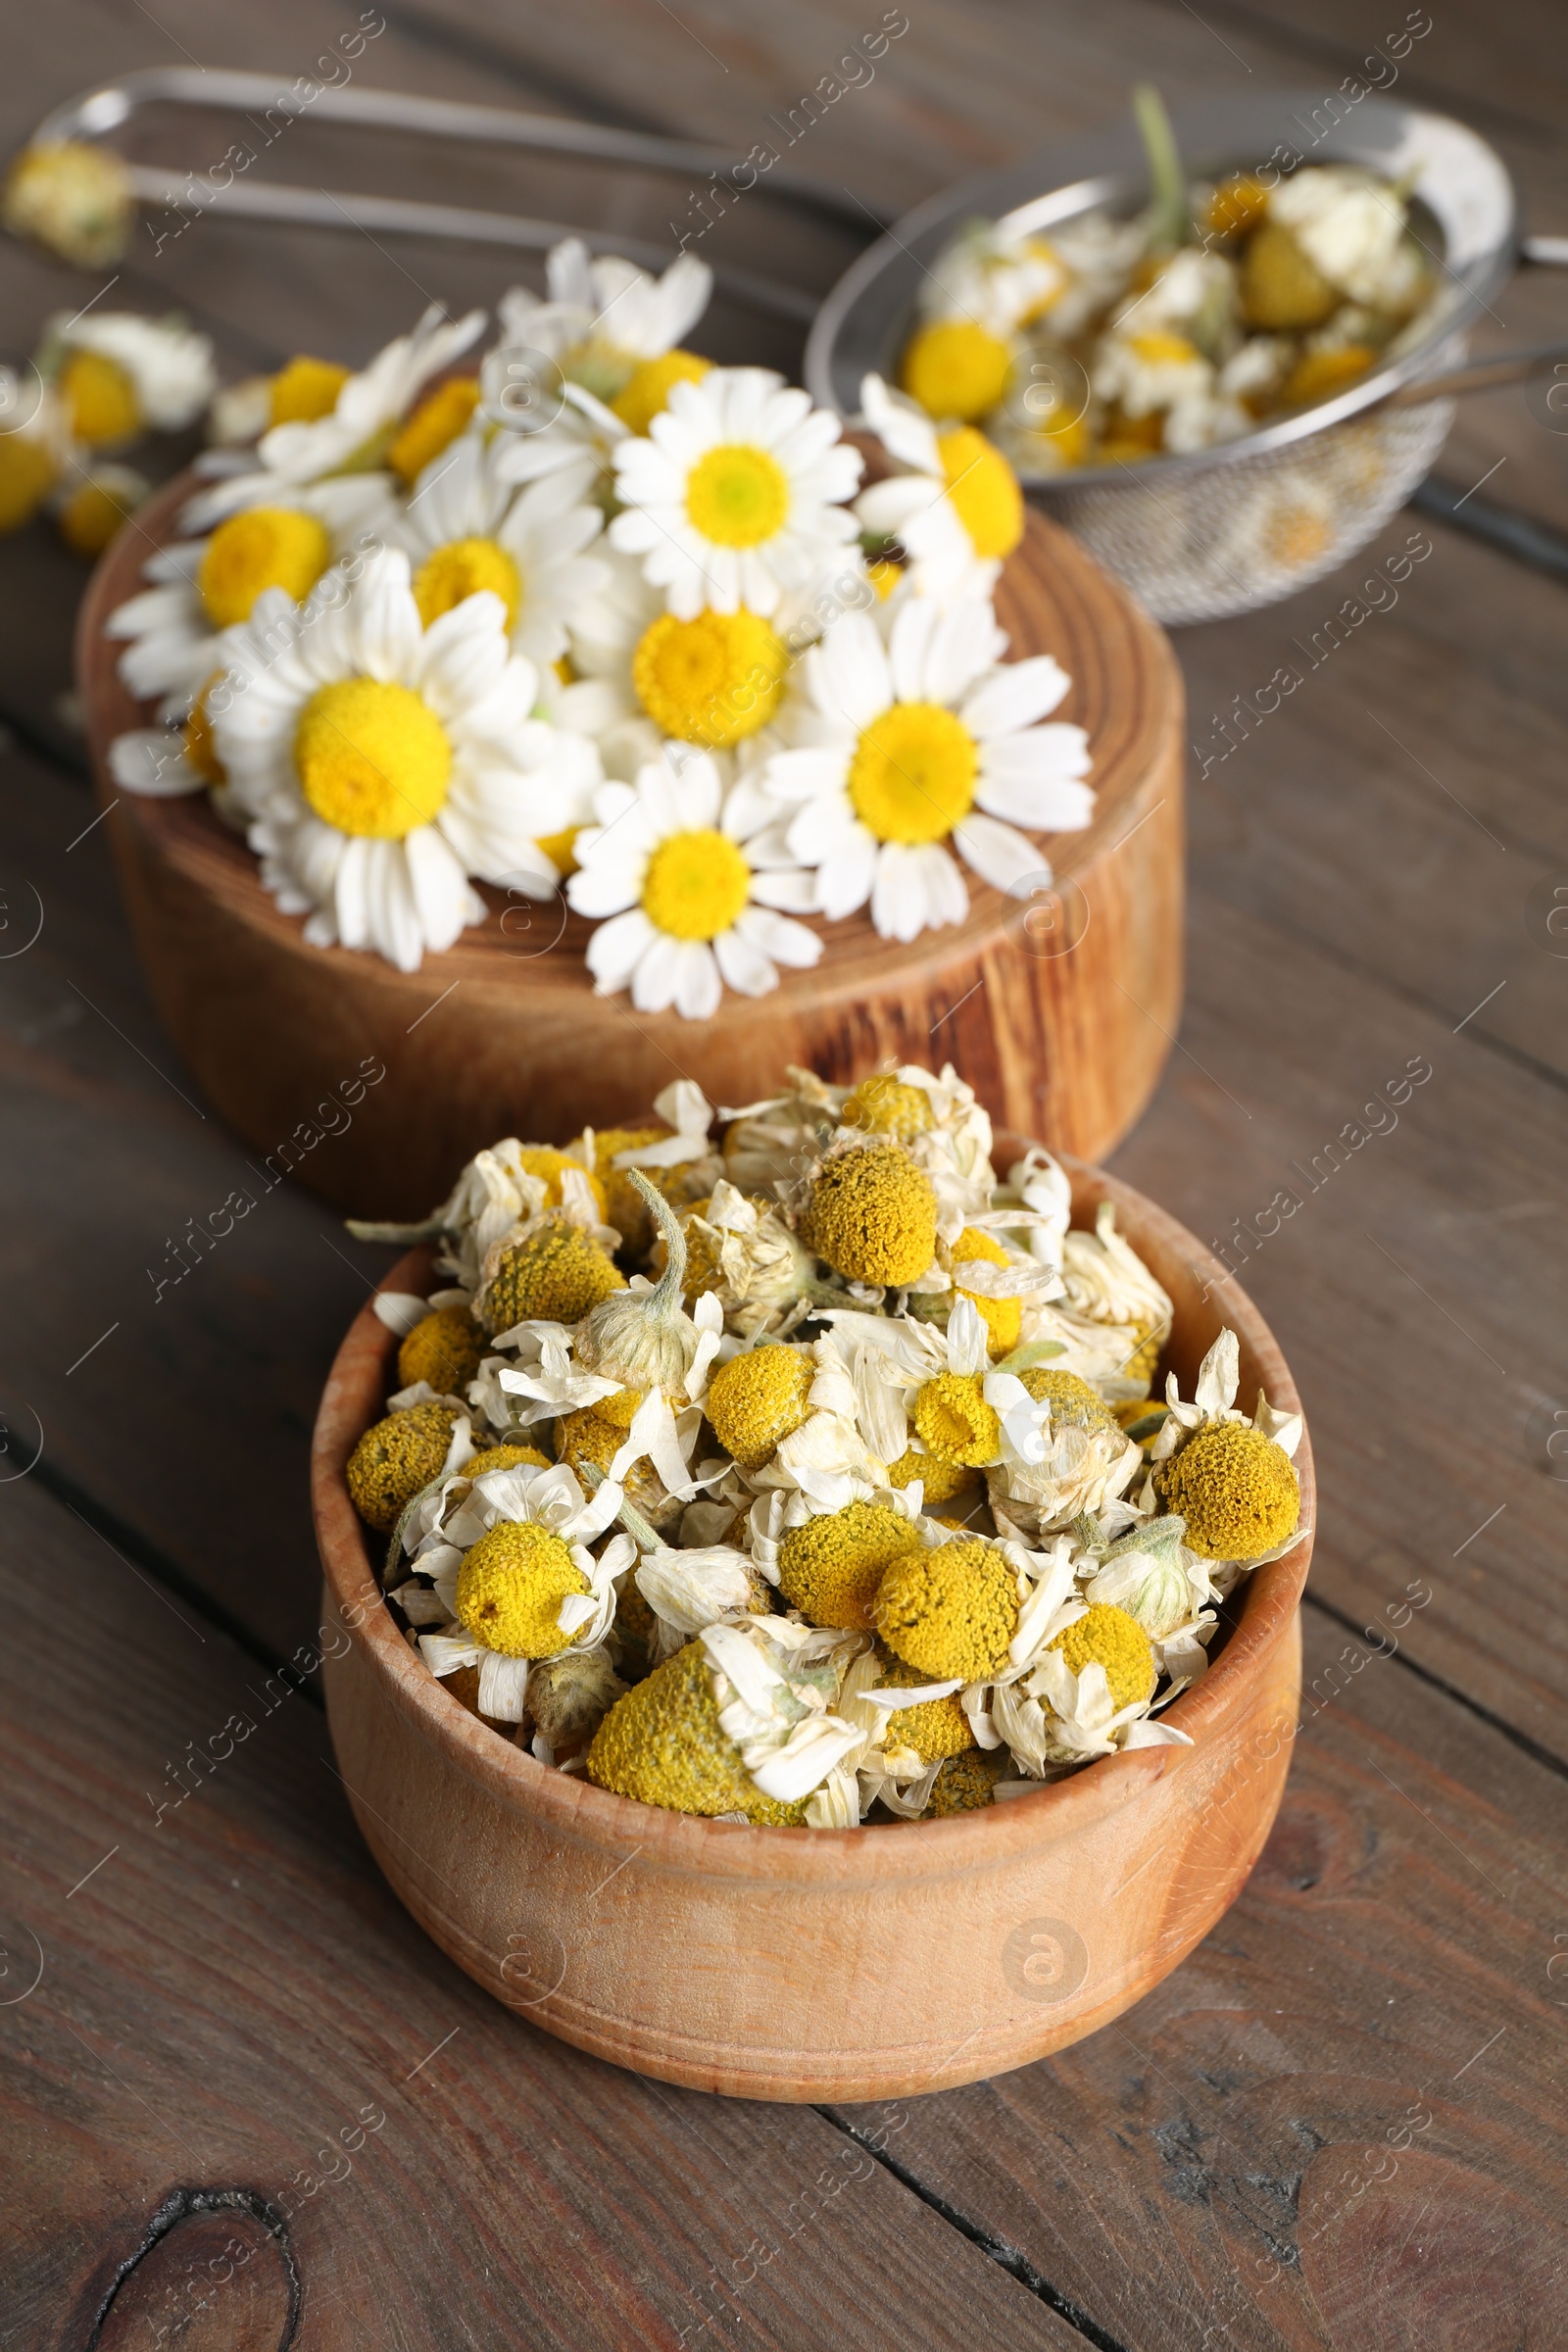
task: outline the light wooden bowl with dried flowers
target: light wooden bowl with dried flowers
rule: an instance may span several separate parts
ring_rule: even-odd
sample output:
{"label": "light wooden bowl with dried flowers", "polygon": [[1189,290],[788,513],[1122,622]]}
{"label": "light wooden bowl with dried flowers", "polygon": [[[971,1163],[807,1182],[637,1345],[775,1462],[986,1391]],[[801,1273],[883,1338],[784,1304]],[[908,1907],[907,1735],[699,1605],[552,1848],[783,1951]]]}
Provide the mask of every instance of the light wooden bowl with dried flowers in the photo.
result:
{"label": "light wooden bowl with dried flowers", "polygon": [[[393,1888],[437,1943],[518,2016],[590,2052],[666,2081],[729,2094],[798,2101],[906,2096],[978,2080],[1047,2055],[1110,2022],[1175,1967],[1234,1901],[1262,1847],[1284,1789],[1300,1690],[1298,1604],[1312,1537],[1243,1580],[1209,1672],[1165,1714],[1195,1741],[1117,1755],[1033,1793],[950,1819],[842,1831],[744,1827],[644,1806],[548,1769],[464,1709],[410,1648],[385,1602],[343,1475],[354,1442],[381,1412],[395,1341],[368,1306],[350,1329],[326,1386],[315,1432],[312,1483],[329,1623],[343,1628],[323,1665],[328,1715],[343,1778],[365,1838]],[[1198,1242],[1148,1199],[1101,1171],[1074,1163],[1074,1223],[1091,1223],[1097,1201],[1113,1200],[1120,1229],[1170,1294],[1176,1312],[1164,1359],[1190,1396],[1200,1357],[1227,1322],[1240,1338],[1241,1398],[1298,1406],[1284,1357],[1255,1307],[1229,1283],[1222,1306],[1202,1294]],[[428,1288],[428,1256],[415,1253],[390,1273],[387,1288]],[[1305,1531],[1316,1504],[1309,1444],[1296,1455]],[[995,1157],[1005,1168],[1027,1146],[1003,1134]]]}
{"label": "light wooden bowl with dried flowers", "polygon": [[302,1156],[300,1181],[363,1215],[414,1217],[442,1193],[452,1170],[498,1135],[552,1136],[641,1109],[675,1075],[693,1075],[716,1103],[751,1101],[758,1071],[801,1063],[835,1081],[891,1061],[955,1062],[995,1117],[1042,1134],[1054,1148],[1097,1159],[1112,1148],[1146,1106],[1178,1025],[1182,983],[1184,697],[1169,641],[1069,535],[1034,514],[995,598],[1013,655],[1054,654],[1073,682],[1054,717],[1082,723],[1090,738],[1098,810],[1089,829],[1042,840],[1055,882],[1024,901],[970,880],[968,919],[905,946],[880,938],[864,913],[822,926],[823,957],[758,1002],[729,996],[709,1022],[633,1012],[627,998],[596,998],[583,956],[591,926],[564,906],[485,889],[493,918],[409,976],[372,955],[308,947],[301,918],[279,912],[246,846],[198,799],[118,798],[105,760],[116,735],[152,720],[120,681],[105,618],[139,588],[145,557],[169,540],[195,479],[182,476],[143,509],[103,559],[81,609],[77,662],[98,788],[140,956],[166,1027],[205,1092],[248,1144],[271,1152],[365,1064],[387,1069],[329,1149]]}

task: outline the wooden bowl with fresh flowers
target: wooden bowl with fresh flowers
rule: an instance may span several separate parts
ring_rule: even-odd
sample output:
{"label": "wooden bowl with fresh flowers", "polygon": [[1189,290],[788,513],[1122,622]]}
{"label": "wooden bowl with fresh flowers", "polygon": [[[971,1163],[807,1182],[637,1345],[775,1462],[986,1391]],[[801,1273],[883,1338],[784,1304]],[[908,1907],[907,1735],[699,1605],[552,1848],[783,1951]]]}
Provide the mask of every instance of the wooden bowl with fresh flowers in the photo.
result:
{"label": "wooden bowl with fresh flowers", "polygon": [[836,419],[763,370],[713,368],[678,344],[707,295],[707,270],[688,256],[659,281],[566,248],[552,259],[552,302],[511,295],[479,377],[453,375],[483,324],[429,317],[355,376],[309,360],[222,396],[220,430],[264,432],[163,491],[107,553],[82,610],[78,662],[96,776],[139,950],[167,1027],[207,1094],[250,1144],[345,1207],[411,1215],[439,1192],[450,1170],[509,1126],[560,1134],[646,1102],[673,1074],[693,1073],[715,1101],[748,1101],[758,1066],[837,1073],[940,1048],[969,1070],[993,1112],[1088,1157],[1109,1149],[1148,1101],[1180,1015],[1183,690],[1167,641],[1069,537],[1026,510],[1006,461],[972,430],[947,431],[884,392],[873,486]]}
{"label": "wooden bowl with fresh flowers", "polygon": [[1311,1552],[1312,1460],[1287,1366],[1253,1304],[1229,1282],[1213,1297],[1195,1238],[1131,1187],[992,1129],[967,1086],[908,1066],[849,1091],[802,1078],[715,1137],[677,1086],[640,1130],[483,1152],[350,1330],[324,1389],[313,1450],[314,1502],[325,1582],[324,1691],[342,1777],[365,1837],[394,1889],[434,1939],[498,1999],[555,2035],[641,2072],[707,2090],[798,2101],[904,2096],[984,2078],[1043,2056],[1107,2024],[1173,1969],[1232,1903],[1268,1836],[1288,1769],[1299,1691],[1298,1604]]}

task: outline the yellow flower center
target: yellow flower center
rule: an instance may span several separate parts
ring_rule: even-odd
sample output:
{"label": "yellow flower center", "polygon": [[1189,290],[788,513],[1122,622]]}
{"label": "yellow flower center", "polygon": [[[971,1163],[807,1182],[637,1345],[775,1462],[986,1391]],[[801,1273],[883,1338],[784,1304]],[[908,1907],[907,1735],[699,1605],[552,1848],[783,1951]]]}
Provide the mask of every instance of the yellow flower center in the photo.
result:
{"label": "yellow flower center", "polygon": [[640,895],[644,910],[656,928],[684,941],[708,941],[730,928],[749,901],[752,871],[740,849],[715,829],[702,828],[669,835],[656,847],[649,861]]}
{"label": "yellow flower center", "polygon": [[946,1461],[975,1467],[987,1466],[1000,1458],[1001,1425],[995,1410],[984,1400],[981,1376],[945,1372],[926,1382],[916,1394],[913,1416],[915,1430],[931,1453]]}
{"label": "yellow flower center", "polygon": [[533,1523],[502,1521],[471,1546],[458,1575],[455,1611],[463,1624],[485,1646],[506,1655],[544,1659],[564,1649],[572,1639],[559,1625],[560,1602],[569,1594],[586,1594],[591,1589],[563,1538]]}
{"label": "yellow flower center", "polygon": [[226,781],[225,772],[218,756],[207,701],[208,694],[217,677],[209,679],[194,703],[183,729],[184,754],[188,766],[210,784],[220,785]]}
{"label": "yellow flower center", "polygon": [[879,602],[886,602],[891,596],[903,577],[903,566],[883,558],[868,563],[867,575]]}
{"label": "yellow flower center", "polygon": [[977,429],[964,425],[939,436],[938,445],[950,499],[980,559],[1006,558],[1020,543],[1024,527],[1024,504],[1017,478],[1005,458]]}
{"label": "yellow flower center", "polygon": [[248,618],[258,598],[267,588],[281,588],[296,603],[303,601],[331,562],[331,543],[324,525],[313,514],[289,509],[260,507],[237,514],[217,526],[199,566],[198,587],[204,609],[215,628],[225,628]]}
{"label": "yellow flower center", "polygon": [[627,1288],[626,1281],[606,1250],[578,1227],[557,1219],[544,1226],[527,1241],[504,1251],[481,1299],[481,1318],[493,1335],[508,1331],[522,1321],[536,1318],[575,1324],[613,1292]]}
{"label": "yellow flower center", "polygon": [[412,484],[434,458],[469,424],[479,400],[479,385],[474,377],[461,376],[448,379],[425,397],[391,441],[387,454],[387,465],[407,484]]}
{"label": "yellow flower center", "polygon": [[414,595],[422,621],[427,629],[436,619],[478,592],[489,591],[498,596],[505,606],[508,632],[515,623],[522,597],[522,580],[513,558],[491,537],[466,537],[440,546],[422,563],[414,582]]}
{"label": "yellow flower center", "polygon": [[[993,1357],[1003,1357],[1018,1345],[1021,1329],[1022,1306],[1018,1298],[997,1298],[959,1287],[956,1295],[968,1298],[980,1315],[987,1329],[989,1351]],[[950,1249],[949,1255],[953,1267],[974,1260],[1004,1266],[1008,1263],[1007,1252],[986,1232],[966,1226]]]}
{"label": "yellow flower center", "polygon": [[82,483],[60,510],[58,519],[62,537],[74,553],[88,559],[96,558],[109,545],[135,505],[133,498],[99,479]]}
{"label": "yellow flower center", "polygon": [[665,736],[714,749],[726,747],[758,731],[771,719],[779,702],[788,657],[784,644],[767,622],[746,611],[728,614],[706,611],[689,621],[664,613],[647,629],[633,656],[633,686],[644,708]]}
{"label": "yellow flower center", "polygon": [[850,766],[847,791],[858,815],[879,841],[921,845],[945,839],[973,805],[978,769],[978,750],[973,738],[953,713],[934,703],[910,702],[891,705],[861,732]]}
{"label": "yellow flower center", "polygon": [[893,1144],[878,1143],[841,1152],[828,1160],[814,1182],[802,1225],[802,1239],[847,1280],[890,1286],[907,1285],[929,1268],[936,1247],[937,1196],[923,1169]]}
{"label": "yellow flower center", "polygon": [[606,1196],[602,1179],[570,1154],[552,1147],[531,1145],[520,1148],[517,1153],[517,1163],[524,1172],[541,1180],[546,1186],[545,1207],[560,1207],[564,1201],[564,1178],[569,1173],[581,1178],[588,1185],[601,1220],[606,1214]]}
{"label": "yellow flower center", "polygon": [[996,407],[1005,395],[1013,367],[1007,344],[971,320],[936,320],[918,330],[905,351],[902,368],[903,387],[931,416],[970,423]]}
{"label": "yellow flower center", "polygon": [[1196,347],[1188,338],[1161,328],[1133,333],[1128,338],[1128,347],[1141,362],[1150,366],[1172,365],[1186,365],[1200,358]]}
{"label": "yellow flower center", "polygon": [[56,469],[47,450],[41,441],[19,431],[0,436],[0,534],[7,534],[23,526],[32,515],[53,484]]}
{"label": "yellow flower center", "polygon": [[887,1566],[921,1541],[914,1525],[886,1504],[854,1501],[836,1513],[818,1515],[785,1535],[778,1555],[779,1588],[786,1601],[817,1627],[867,1631],[873,1622],[870,1611]]}
{"label": "yellow flower center", "polygon": [[478,1371],[485,1350],[483,1337],[466,1307],[436,1310],[424,1317],[402,1341],[398,1354],[398,1379],[401,1389],[423,1382],[442,1395],[462,1395]]}
{"label": "yellow flower center", "polygon": [[768,1345],[733,1358],[712,1377],[705,1408],[718,1441],[744,1470],[756,1469],[807,1419],[814,1368],[809,1358],[789,1345]]}
{"label": "yellow flower center", "polygon": [[142,420],[134,384],[127,371],[115,361],[91,350],[74,351],[64,369],[59,383],[74,438],[93,447],[130,438],[139,428]]}
{"label": "yellow flower center", "polygon": [[928,1549],[912,1549],[896,1558],[885,1574],[873,1607],[874,1622],[888,1647],[908,1665],[933,1680],[989,1681],[1004,1665],[1018,1620],[1017,1578],[1000,1549],[980,1539],[962,1539]]}
{"label": "yellow flower center", "polygon": [[686,487],[686,514],[697,533],[718,546],[741,549],[756,547],[777,535],[789,513],[789,477],[769,453],[749,443],[720,444],[707,451],[690,471]]}
{"label": "yellow flower center", "polygon": [[1299,1516],[1299,1489],[1294,1466],[1280,1446],[1248,1424],[1228,1423],[1206,1425],[1155,1470],[1155,1489],[1167,1510],[1184,1518],[1189,1548],[1209,1559],[1252,1561],[1293,1533]]}
{"label": "yellow flower center", "polygon": [[345,1468],[348,1487],[355,1507],[373,1529],[389,1534],[410,1499],[442,1473],[458,1415],[452,1407],[433,1401],[391,1414],[362,1435]]}
{"label": "yellow flower center", "polygon": [[452,761],[451,746],[440,724],[418,694],[400,684],[356,678],[323,685],[306,703],[295,735],[294,759],[305,800],[323,821],[352,836],[400,840],[434,817],[447,799]]}
{"label": "yellow flower center", "polygon": [[117,154],[76,140],[25,148],[12,166],[4,186],[5,226],[15,234],[30,236],[64,260],[87,269],[104,268],[123,255],[135,210],[125,167]]}
{"label": "yellow flower center", "polygon": [[1117,1709],[1151,1698],[1157,1679],[1148,1634],[1130,1614],[1110,1604],[1097,1603],[1051,1642],[1048,1647],[1061,1654],[1071,1671],[1079,1675],[1090,1663],[1099,1663],[1104,1671],[1112,1706]]}
{"label": "yellow flower center", "polygon": [[712,362],[677,346],[659,358],[639,362],[621,390],[610,404],[614,414],[637,435],[647,435],[653,417],[663,411],[674,383],[700,380],[710,371]]}
{"label": "yellow flower center", "polygon": [[316,421],[333,414],[341,388],[349,380],[350,370],[339,365],[300,354],[292,359],[270,381],[270,421],[271,425],[295,421]]}
{"label": "yellow flower center", "polygon": [[576,871],[578,863],[575,854],[575,843],[581,826],[570,826],[557,833],[538,838],[537,845],[556,866],[563,880]]}
{"label": "yellow flower center", "polygon": [[887,1073],[874,1073],[858,1083],[845,1100],[839,1114],[841,1124],[905,1142],[929,1130],[933,1123],[930,1096],[923,1090]]}

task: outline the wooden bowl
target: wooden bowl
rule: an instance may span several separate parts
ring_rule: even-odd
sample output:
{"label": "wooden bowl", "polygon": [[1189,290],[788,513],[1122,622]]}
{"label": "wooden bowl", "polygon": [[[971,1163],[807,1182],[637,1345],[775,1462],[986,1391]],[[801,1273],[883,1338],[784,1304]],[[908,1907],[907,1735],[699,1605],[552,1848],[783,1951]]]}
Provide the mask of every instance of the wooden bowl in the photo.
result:
{"label": "wooden bowl", "polygon": [[[1206,1676],[1166,1712],[1196,1744],[1137,1751],[1095,1763],[1069,1780],[964,1817],[839,1832],[746,1828],[652,1808],[549,1771],[466,1711],[411,1650],[383,1599],[343,1475],[354,1442],[383,1409],[393,1339],[368,1306],[352,1326],[327,1382],[315,1432],[312,1486],[333,1654],[322,1661],[328,1715],[343,1778],[366,1839],[394,1889],[436,1942],[499,2000],[577,2047],[669,2082],[732,2094],[799,2101],[858,2100],[936,2090],[1017,2067],[1072,2042],[1118,2016],[1179,1963],[1234,1900],[1268,1836],[1290,1761],[1301,1677],[1298,1604],[1310,1557],[1311,1534],[1243,1583],[1235,1624]],[[1298,1402],[1279,1348],[1253,1305],[1228,1283],[1224,1310],[1200,1295],[1198,1242],[1143,1196],[1096,1169],[1072,1168],[1077,1223],[1103,1198],[1176,1303],[1166,1359],[1189,1396],[1201,1355],[1227,1320],[1241,1340],[1241,1399]],[[1309,1444],[1298,1455],[1303,1528],[1312,1527],[1315,1492]],[[420,1288],[428,1260],[415,1252],[387,1276],[388,1288]],[[1004,1136],[997,1158],[1005,1167],[1025,1147]]]}
{"label": "wooden bowl", "polygon": [[[367,1063],[388,1073],[365,1094],[329,1150],[295,1149],[299,1181],[361,1216],[422,1217],[454,1169],[498,1135],[544,1137],[641,1115],[673,1076],[694,1076],[716,1104],[753,1101],[760,1073],[800,1062],[836,1081],[891,1060],[954,1061],[995,1116],[1091,1160],[1111,1150],[1148,1102],[1178,1024],[1181,999],[1184,707],[1181,677],[1165,636],[1063,531],[1034,514],[996,599],[1014,653],[1053,652],[1074,682],[1058,714],[1087,727],[1099,803],[1093,826],[1044,845],[1056,881],[1028,902],[1004,897],[971,879],[967,920],[904,947],[879,939],[864,913],[823,927],[823,957],[759,1002],[728,997],[710,1022],[634,1013],[626,998],[596,998],[582,956],[591,926],[565,908],[487,890],[492,919],[408,976],[373,955],[307,947],[301,918],[280,914],[244,844],[217,820],[206,801],[119,798],[109,828],[139,953],[167,1029],[206,1093],[248,1143],[270,1154],[290,1140]],[[116,801],[105,760],[113,737],[151,718],[121,683],[104,619],[138,588],[149,546],[168,543],[193,476],[163,490],[107,552],[88,589],[79,621],[78,669],[100,800]]]}

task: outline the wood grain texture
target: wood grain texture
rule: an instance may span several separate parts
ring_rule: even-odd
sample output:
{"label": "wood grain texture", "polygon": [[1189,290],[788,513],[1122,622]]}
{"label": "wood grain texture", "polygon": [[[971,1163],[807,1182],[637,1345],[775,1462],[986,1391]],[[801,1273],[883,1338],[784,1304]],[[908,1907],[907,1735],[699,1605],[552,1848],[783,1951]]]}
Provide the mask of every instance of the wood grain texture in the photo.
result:
{"label": "wood grain texture", "polygon": [[170,489],[106,558],[82,606],[78,660],[96,773],[141,958],[167,1026],[205,1092],[247,1142],[265,1152],[290,1131],[290,1108],[363,1062],[388,1072],[335,1151],[307,1161],[300,1180],[361,1215],[417,1217],[446,1191],[453,1168],[502,1133],[550,1138],[641,1112],[674,1074],[694,1077],[715,1103],[752,1101],[761,1073],[800,1062],[839,1081],[891,1060],[953,1060],[995,1114],[1081,1156],[1098,1157],[1119,1141],[1152,1093],[1179,1015],[1181,986],[1183,719],[1180,678],[1166,640],[1069,538],[1035,514],[998,588],[997,610],[1014,655],[1054,654],[1073,682],[1056,715],[1086,727],[1097,809],[1086,831],[1042,838],[1039,897],[1007,897],[971,878],[968,918],[905,947],[878,937],[866,912],[822,927],[822,960],[758,1001],[728,996],[711,1021],[634,1013],[625,1000],[596,996],[583,956],[593,926],[565,906],[488,889],[489,920],[411,976],[371,955],[307,946],[303,918],[279,913],[247,848],[198,798],[159,802],[117,793],[104,765],[113,737],[145,719],[119,679],[103,619],[136,588],[145,539],[170,537],[185,485]]}
{"label": "wood grain texture", "polygon": [[83,2352],[102,2314],[101,2351],[281,2352],[292,2287],[300,2300],[292,2352],[663,2352],[724,2338],[778,2352],[871,2352],[898,2338],[968,2352],[977,2330],[1007,2352],[1072,2352],[1077,2334],[829,2123],[813,2113],[702,2099],[584,2059],[498,2007],[435,1952],[383,1886],[355,1831],[318,1711],[259,1673],[218,1634],[187,1635],[29,1480],[4,1491],[0,1590],[13,1624],[33,1613],[39,1589],[70,1592],[76,1633],[70,1674],[46,1673],[15,1642],[0,1656],[0,1830],[7,1860],[0,1913],[0,2125],[7,2180],[0,2339],[32,2352]]}
{"label": "wood grain texture", "polygon": [[[313,1450],[313,1490],[329,1610],[345,1633],[322,1671],[338,1762],[364,1835],[394,1888],[438,1943],[499,1999],[578,2047],[692,2087],[783,2100],[906,2096],[1004,2072],[1101,2029],[1178,1963],[1237,1894],[1277,1808],[1298,1687],[1297,1608],[1310,1557],[1316,1498],[1308,1441],[1298,1454],[1303,1539],[1245,1581],[1212,1668],[1165,1713],[1196,1744],[1134,1752],[981,1813],[886,1832],[749,1829],[645,1806],[549,1771],[466,1711],[426,1670],[386,1604],[342,1474],[355,1442],[383,1409],[394,1341],[368,1305],[350,1331],[326,1388]],[[1100,1200],[1115,1202],[1118,1226],[1170,1292],[1176,1310],[1165,1358],[1188,1394],[1223,1317],[1200,1293],[1195,1242],[1152,1203],[1097,1170],[1074,1168],[1074,1222],[1090,1224]],[[1223,1318],[1241,1340],[1241,1396],[1296,1406],[1287,1365],[1245,1295],[1228,1294]],[[401,1260],[387,1287],[428,1285],[428,1253]],[[1001,1137],[1002,1165],[1023,1154],[1023,1139]]]}
{"label": "wood grain texture", "polygon": [[[897,2158],[932,2194],[985,2226],[1130,2352],[1359,2352],[1385,2343],[1404,2352],[1545,2352],[1568,2338],[1568,2178],[1559,2124],[1568,1877],[1562,1844],[1563,1781],[1403,1670],[1400,1625],[1380,1616],[1374,1641],[1346,1638],[1307,1598],[1303,1696],[1287,1794],[1269,1840],[1237,1905],[1189,1962],[1117,2026],[1033,2069],[908,2108]],[[886,2131],[887,2111],[876,2106],[842,2118]]]}

